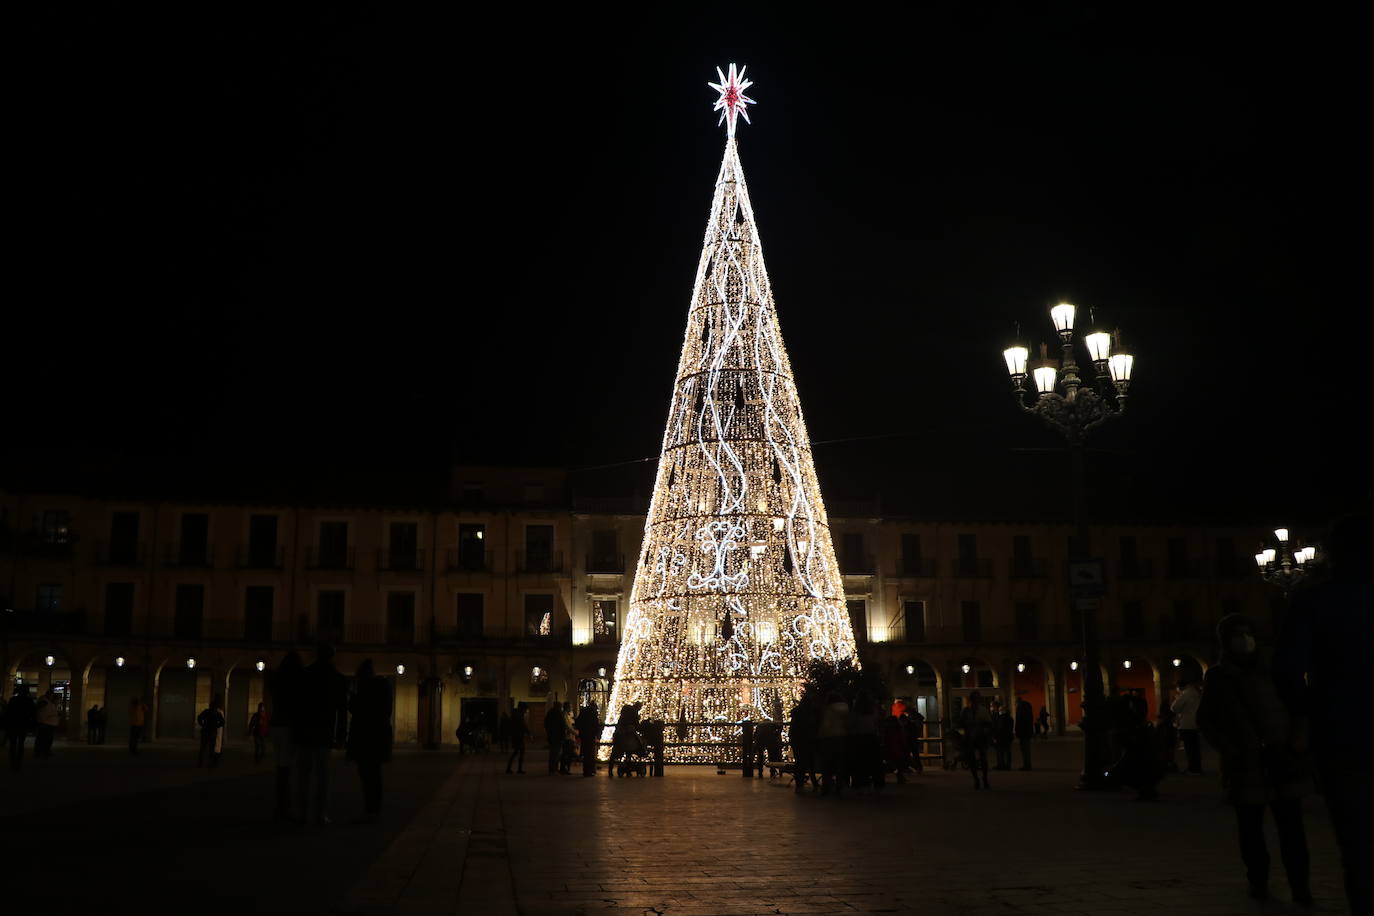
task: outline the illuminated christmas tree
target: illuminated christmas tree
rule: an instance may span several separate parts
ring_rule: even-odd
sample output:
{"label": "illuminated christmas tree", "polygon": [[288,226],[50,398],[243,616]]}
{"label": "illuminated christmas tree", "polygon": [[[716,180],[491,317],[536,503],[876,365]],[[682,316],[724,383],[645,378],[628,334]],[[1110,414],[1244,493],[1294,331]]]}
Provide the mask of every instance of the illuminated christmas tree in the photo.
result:
{"label": "illuminated christmas tree", "polygon": [[613,723],[625,704],[642,703],[641,719],[664,719],[683,747],[669,751],[669,760],[721,760],[738,744],[741,720],[765,721],[790,713],[811,660],[837,661],[856,656],[854,639],[792,371],[783,343],[735,138],[736,120],[753,101],[742,93],[752,84],[732,65],[715,88],[727,138],[702,251],[651,504],[606,718]]}

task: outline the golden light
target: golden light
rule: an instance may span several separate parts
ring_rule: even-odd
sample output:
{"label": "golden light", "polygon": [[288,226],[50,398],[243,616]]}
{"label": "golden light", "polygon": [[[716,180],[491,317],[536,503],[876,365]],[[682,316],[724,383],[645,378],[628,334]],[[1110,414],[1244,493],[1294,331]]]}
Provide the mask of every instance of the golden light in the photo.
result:
{"label": "golden light", "polygon": [[196,659],[193,657],[188,657],[185,662],[187,669],[194,669],[197,663]]}
{"label": "golden light", "polygon": [[1067,303],[1060,303],[1051,309],[1050,314],[1056,330],[1062,334],[1073,330],[1076,310],[1074,305]]}

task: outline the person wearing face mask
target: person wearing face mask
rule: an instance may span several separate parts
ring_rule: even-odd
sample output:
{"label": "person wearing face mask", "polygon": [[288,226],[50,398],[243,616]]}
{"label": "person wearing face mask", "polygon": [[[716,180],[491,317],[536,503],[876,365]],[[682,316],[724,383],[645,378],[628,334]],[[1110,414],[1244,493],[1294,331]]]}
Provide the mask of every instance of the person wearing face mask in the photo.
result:
{"label": "person wearing face mask", "polygon": [[1247,872],[1251,898],[1267,899],[1270,861],[1263,833],[1265,806],[1272,810],[1280,842],[1280,852],[1294,903],[1311,905],[1310,862],[1300,803],[1310,784],[1304,720],[1293,716],[1282,702],[1272,676],[1268,653],[1257,649],[1252,620],[1240,614],[1230,614],[1219,622],[1220,661],[1207,672],[1197,716],[1202,735],[1219,752],[1223,784],[1236,813],[1241,856]]}

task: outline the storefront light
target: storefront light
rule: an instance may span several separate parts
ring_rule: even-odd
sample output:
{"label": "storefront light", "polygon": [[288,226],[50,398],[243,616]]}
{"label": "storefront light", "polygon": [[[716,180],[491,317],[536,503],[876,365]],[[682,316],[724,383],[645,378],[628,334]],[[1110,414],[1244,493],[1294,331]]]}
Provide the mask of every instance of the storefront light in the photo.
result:
{"label": "storefront light", "polygon": [[1079,663],[1076,661],[1071,661],[1069,667],[1071,671],[1077,671],[1079,667]]}
{"label": "storefront light", "polygon": [[1129,670],[1132,666],[1132,661],[1128,659],[1123,661],[1123,668]]}
{"label": "storefront light", "polygon": [[473,674],[473,665],[465,665],[462,670],[464,678],[471,678]]}
{"label": "storefront light", "polygon": [[194,669],[197,663],[195,657],[188,657],[185,662],[187,669]]}
{"label": "storefront light", "polygon": [[55,658],[51,655],[47,655],[44,660],[46,666],[50,667],[54,666],[55,662]]}
{"label": "storefront light", "polygon": [[915,672],[915,668],[914,664],[907,664],[905,667],[905,671],[908,676],[912,676]]}
{"label": "storefront light", "polygon": [[1025,663],[1018,663],[1016,667],[1018,673],[1023,673],[1026,671],[1026,667]]}
{"label": "storefront light", "polygon": [[1172,659],[1172,663],[1173,667],[1181,667],[1182,663],[1182,659],[1177,657],[1176,657]]}
{"label": "storefront light", "polygon": [[543,669],[538,665],[532,667],[531,671],[533,679],[538,679],[541,675]]}
{"label": "storefront light", "polygon": [[123,656],[115,657],[115,664],[117,668],[122,668],[125,664],[125,659]]}
{"label": "storefront light", "polygon": [[971,670],[971,666],[966,663],[961,666],[962,674],[969,674]]}
{"label": "storefront light", "polygon": [[266,664],[264,660],[260,659],[255,662],[255,667],[258,672],[262,672],[265,670]]}
{"label": "storefront light", "polygon": [[405,665],[402,663],[398,663],[395,667],[395,669],[397,676],[404,676],[406,669]]}

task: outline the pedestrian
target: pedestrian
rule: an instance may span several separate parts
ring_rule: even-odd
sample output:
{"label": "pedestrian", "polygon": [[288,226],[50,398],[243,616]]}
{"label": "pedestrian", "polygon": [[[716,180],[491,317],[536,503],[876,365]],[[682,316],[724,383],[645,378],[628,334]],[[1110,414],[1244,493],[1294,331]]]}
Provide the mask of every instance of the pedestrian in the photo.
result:
{"label": "pedestrian", "polygon": [[583,777],[593,777],[595,773],[597,750],[599,746],[601,729],[598,708],[594,701],[590,701],[579,713],[576,723],[577,734],[580,740],[580,748],[583,765]]}
{"label": "pedestrian", "polygon": [[279,821],[292,818],[291,789],[293,770],[297,764],[297,752],[294,739],[294,722],[299,704],[303,669],[301,658],[295,650],[291,650],[267,680],[267,696],[270,703],[268,715],[268,738],[272,750],[275,775],[274,815]]}
{"label": "pedestrian", "polygon": [[99,705],[94,703],[87,713],[87,741],[88,745],[93,745],[97,743],[99,728]]}
{"label": "pedestrian", "polygon": [[1171,711],[1176,718],[1176,726],[1185,751],[1188,775],[1201,775],[1201,746],[1197,718],[1197,712],[1203,696],[1195,683],[1188,678],[1179,681],[1179,694],[1171,705]]}
{"label": "pedestrian", "polygon": [[58,698],[54,689],[49,687],[37,704],[36,712],[34,758],[49,759],[52,755],[52,747],[60,719],[60,708]]}
{"label": "pedestrian", "polygon": [[98,708],[97,733],[97,744],[103,745],[106,740],[106,730],[108,718],[108,706]]}
{"label": "pedestrian", "polygon": [[906,774],[910,767],[910,734],[909,723],[904,707],[900,716],[890,714],[881,722],[880,731],[885,769],[893,772],[898,784],[906,782]]}
{"label": "pedestrian", "polygon": [[254,765],[258,764],[265,755],[266,749],[266,740],[270,727],[270,717],[265,708],[265,703],[260,702],[255,712],[250,718],[248,725],[248,734],[253,739],[254,747]]}
{"label": "pedestrian", "polygon": [[302,671],[298,704],[294,712],[293,740],[296,746],[298,810],[302,822],[321,826],[333,823],[329,817],[329,800],[331,785],[331,750],[343,743],[347,727],[347,679],[336,670],[334,663],[335,652],[332,645],[322,644],[317,648],[315,661]]}
{"label": "pedestrian", "polygon": [[1157,786],[1164,772],[1157,749],[1156,735],[1147,717],[1148,709],[1143,697],[1126,690],[1108,699],[1106,706],[1109,731],[1109,741],[1115,761],[1108,770],[1108,779],[1114,783],[1137,789],[1137,801],[1154,801],[1158,799]]}
{"label": "pedestrian", "polygon": [[383,789],[382,764],[390,760],[393,742],[391,690],[386,680],[375,675],[372,663],[369,658],[360,664],[355,674],[354,683],[355,691],[350,702],[350,718],[346,756],[357,765],[364,798],[364,813],[354,821],[360,823],[374,823],[379,821]]}
{"label": "pedestrian", "polygon": [[564,721],[564,734],[559,763],[559,774],[564,775],[570,775],[572,762],[576,755],[576,722],[573,714],[571,702],[566,700],[562,705],[562,713]]}
{"label": "pedestrian", "polygon": [[130,699],[128,718],[129,727],[128,746],[130,755],[138,755],[138,744],[142,740],[148,713],[148,707],[142,702],[140,697],[135,696]]}
{"label": "pedestrian", "polygon": [[1050,717],[1046,706],[1042,705],[1038,715],[1037,725],[1043,739],[1048,739],[1050,732]]}
{"label": "pedestrian", "polygon": [[36,704],[29,694],[29,689],[27,685],[20,684],[15,688],[13,697],[6,707],[5,714],[5,725],[6,735],[9,746],[9,759],[11,770],[18,773],[21,769],[25,742],[29,731],[36,723]]}
{"label": "pedestrian", "polygon": [[1257,649],[1252,622],[1242,614],[1229,614],[1218,623],[1217,633],[1221,648],[1220,662],[1207,671],[1197,722],[1208,742],[1220,753],[1223,784],[1236,813],[1242,861],[1246,866],[1250,897],[1267,900],[1270,859],[1263,835],[1264,807],[1272,811],[1280,842],[1280,851],[1294,903],[1310,904],[1309,856],[1300,803],[1309,783],[1304,721],[1293,717],[1280,699],[1267,654]]}
{"label": "pedestrian", "polygon": [[848,755],[854,788],[859,791],[871,784],[875,791],[880,791],[884,786],[883,755],[877,702],[867,690],[861,690],[855,700],[847,727]]}
{"label": "pedestrian", "polygon": [[1005,706],[999,703],[994,703],[994,723],[993,740],[996,757],[996,770],[1007,771],[1011,769],[1011,754],[1015,731],[1015,727],[1013,718]]}
{"label": "pedestrian", "polygon": [[848,768],[846,764],[847,737],[850,708],[848,703],[841,694],[832,691],[827,697],[817,728],[817,771],[821,778],[821,795],[834,793],[836,797],[841,797],[844,783],[848,776]]}
{"label": "pedestrian", "polygon": [[644,749],[639,735],[640,711],[642,703],[633,703],[622,706],[619,717],[613,730],[611,751],[608,762],[608,777],[614,777],[617,761],[641,754]]}
{"label": "pedestrian", "polygon": [[545,715],[543,724],[547,743],[547,767],[549,775],[557,775],[566,728],[560,703],[556,702],[550,703]]}
{"label": "pedestrian", "polygon": [[1291,714],[1310,723],[1310,742],[1334,832],[1341,854],[1347,898],[1351,913],[1374,914],[1374,776],[1374,733],[1367,724],[1367,688],[1363,680],[1370,646],[1374,643],[1374,517],[1368,510],[1334,522],[1324,543],[1329,580],[1297,590],[1284,622],[1275,664],[1276,682]]}
{"label": "pedestrian", "polygon": [[1035,734],[1035,720],[1032,705],[1022,697],[1016,701],[1015,728],[1015,736],[1019,745],[1021,760],[1020,771],[1028,771],[1032,770],[1031,759],[1032,744]]}
{"label": "pedestrian", "polygon": [[197,767],[203,766],[208,756],[210,767],[217,766],[223,750],[223,741],[225,721],[221,698],[217,695],[212,698],[210,705],[197,716],[197,723],[200,728],[200,745],[197,760]]}
{"label": "pedestrian", "polygon": [[1174,724],[1174,717],[1169,707],[1163,707],[1158,713],[1156,729],[1160,761],[1166,772],[1177,772],[1176,751],[1178,740],[1177,729]]}
{"label": "pedestrian", "polygon": [[796,793],[801,794],[809,779],[814,789],[820,785],[816,777],[817,730],[819,723],[818,711],[811,694],[805,694],[793,708],[789,735],[793,753],[794,780]]}
{"label": "pedestrian", "polygon": [[512,773],[511,765],[519,763],[516,771],[519,775],[524,773],[523,766],[526,738],[528,734],[527,705],[524,701],[518,703],[515,712],[511,715],[507,728],[507,734],[512,750],[507,762],[506,774]]}
{"label": "pedestrian", "polygon": [[993,727],[992,716],[984,706],[979,691],[972,691],[968,698],[968,704],[960,713],[959,725],[963,736],[963,754],[965,762],[973,776],[975,789],[989,789],[987,753]]}

